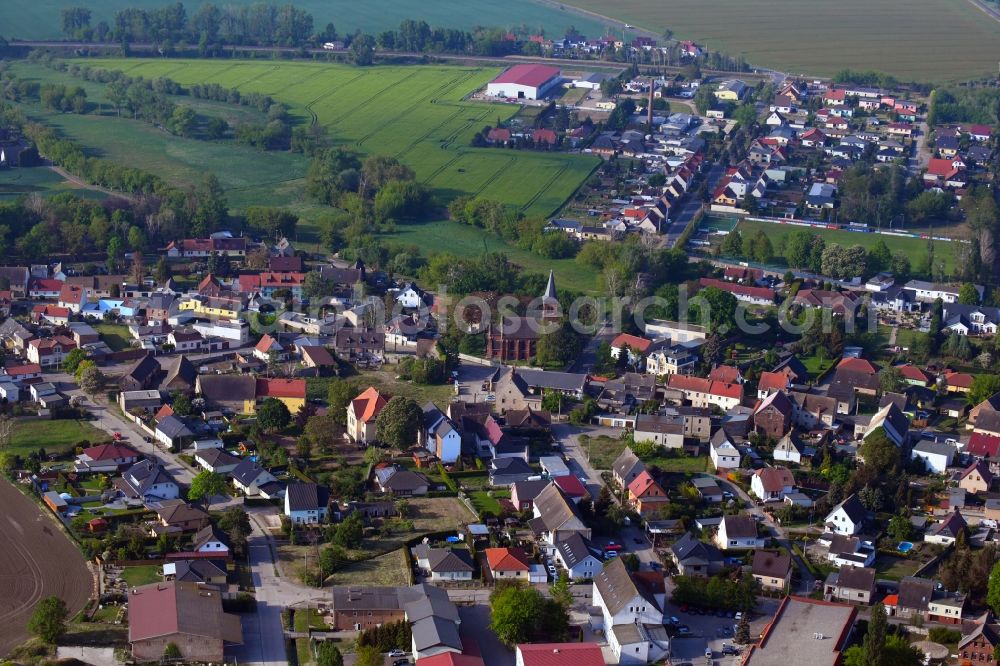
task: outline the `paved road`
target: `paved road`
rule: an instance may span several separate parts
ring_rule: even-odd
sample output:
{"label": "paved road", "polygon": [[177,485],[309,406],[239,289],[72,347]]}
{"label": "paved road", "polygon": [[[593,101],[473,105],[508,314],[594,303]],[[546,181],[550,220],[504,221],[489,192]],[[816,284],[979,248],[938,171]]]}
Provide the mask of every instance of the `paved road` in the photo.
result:
{"label": "paved road", "polygon": [[[703,201],[693,195],[688,197],[675,218],[666,231],[666,244],[668,248],[673,248],[688,225],[702,207]],[[705,176],[707,191],[712,192],[726,171],[724,165],[716,163]]]}
{"label": "paved road", "polygon": [[762,506],[758,505],[756,500],[738,486],[730,482],[721,476],[711,475],[717,480],[724,490],[728,490],[750,505],[748,513],[760,519],[760,524],[767,527],[773,532],[776,542],[791,555],[793,561],[799,570],[800,578],[800,593],[811,594],[815,580],[808,568],[802,560],[791,547],[791,541],[784,529],[773,520],[770,515],[764,512]]}
{"label": "paved road", "polygon": [[616,332],[612,324],[605,322],[602,327],[587,343],[581,353],[571,366],[568,372],[581,373],[590,373],[593,369],[597,360],[597,351],[601,343],[605,341],[610,342],[614,337]]}
{"label": "paved road", "polygon": [[115,432],[120,433],[129,446],[149,457],[158,460],[174,479],[184,484],[190,484],[195,473],[173,455],[144,439],[149,436],[135,424],[123,418],[114,406],[109,406],[106,397],[102,395],[95,398],[86,397],[70,375],[64,373],[46,374],[46,380],[57,384],[59,390],[69,397],[80,396],[84,398],[84,407],[94,415],[95,419],[91,424],[112,436]]}
{"label": "paved road", "polygon": [[239,663],[272,666],[287,663],[281,617],[281,609],[289,607],[313,605],[330,602],[330,592],[297,584],[288,577],[280,576],[275,562],[276,552],[273,541],[265,527],[264,514],[275,513],[275,508],[261,508],[248,509],[251,518],[252,532],[248,540],[248,548],[253,585],[256,589],[257,613],[242,615],[244,644],[234,649],[233,655]]}

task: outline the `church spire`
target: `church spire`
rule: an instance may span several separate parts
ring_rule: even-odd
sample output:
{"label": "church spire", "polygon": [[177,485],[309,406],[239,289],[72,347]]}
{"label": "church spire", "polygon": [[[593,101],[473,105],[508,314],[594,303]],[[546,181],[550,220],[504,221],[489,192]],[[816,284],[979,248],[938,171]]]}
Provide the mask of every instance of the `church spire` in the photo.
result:
{"label": "church spire", "polygon": [[554,299],[552,300],[557,300],[554,278],[554,271],[550,269],[547,285],[545,291],[543,295],[543,300]]}

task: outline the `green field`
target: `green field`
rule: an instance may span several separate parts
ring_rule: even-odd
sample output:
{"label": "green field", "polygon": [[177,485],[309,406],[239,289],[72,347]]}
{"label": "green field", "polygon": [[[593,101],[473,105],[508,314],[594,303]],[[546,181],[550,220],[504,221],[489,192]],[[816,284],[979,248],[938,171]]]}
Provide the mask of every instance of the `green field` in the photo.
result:
{"label": "green field", "polygon": [[31,168],[10,168],[0,169],[0,201],[11,200],[23,195],[35,193],[44,195],[71,192],[79,196],[99,198],[106,197],[103,193],[81,188],[65,180],[58,174],[46,167],[33,167]]}
{"label": "green field", "polygon": [[[668,27],[679,39],[692,39],[709,48],[745,58],[755,65],[770,67],[797,74],[829,76],[844,68],[885,71],[903,80],[948,81],[995,74],[1000,54],[1000,25],[965,0],[844,0],[838,3],[821,0],[620,0],[571,0],[568,4],[623,20],[659,33]],[[949,48],[932,48],[932,44],[947,44]]]}
{"label": "green field", "polygon": [[140,565],[142,566],[127,567],[122,570],[122,578],[127,582],[130,587],[134,587],[159,582],[162,580],[162,567],[159,565]]}
{"label": "green field", "polygon": [[[469,30],[476,26],[500,27],[510,29],[526,26],[533,31],[543,30],[550,35],[562,35],[570,24],[588,36],[597,37],[605,31],[603,22],[573,14],[532,0],[508,0],[502,3],[485,0],[371,0],[360,3],[343,0],[296,0],[295,6],[311,13],[314,18],[314,28],[320,30],[329,22],[333,22],[339,34],[350,34],[356,29],[373,34],[386,29],[395,28],[405,19],[423,20],[434,26]],[[3,36],[24,39],[59,39],[65,36],[61,33],[60,10],[72,4],[59,0],[40,0],[28,4],[11,2],[0,3],[0,24]],[[93,9],[92,26],[103,20],[112,25],[115,12],[131,7],[158,8],[168,4],[163,0],[103,0],[89,5]],[[194,15],[202,0],[184,0],[189,18]],[[216,5],[251,5],[251,0],[235,0]]]}
{"label": "green field", "polygon": [[10,444],[7,450],[20,455],[24,455],[43,447],[47,453],[62,452],[70,449],[79,442],[84,441],[95,443],[110,440],[106,434],[88,423],[75,420],[20,420],[15,422]]}
{"label": "green field", "polygon": [[[573,155],[469,148],[472,136],[483,127],[517,112],[517,106],[467,102],[462,99],[497,74],[496,68],[433,66],[391,66],[362,69],[341,65],[305,62],[201,61],[132,59],[93,61],[96,65],[150,78],[167,76],[185,85],[206,82],[269,94],[288,105],[297,120],[326,125],[334,142],[364,153],[394,155],[414,169],[418,178],[432,187],[442,203],[465,193],[494,198],[519,207],[529,215],[546,216],[557,210],[599,162],[596,158]],[[44,119],[87,146],[95,146],[95,155],[152,171],[182,186],[199,180],[205,171],[217,173],[235,210],[253,204],[290,206],[302,213],[311,206],[301,195],[308,160],[300,155],[273,152],[263,153],[228,142],[216,143],[178,138],[144,123],[103,116],[47,113]],[[19,62],[14,70],[45,81],[67,76]],[[99,90],[90,101],[101,102]]]}
{"label": "green field", "polygon": [[[800,230],[806,230],[821,236],[828,243],[837,243],[844,246],[859,245],[869,249],[881,238],[892,252],[901,251],[907,255],[914,267],[924,258],[927,248],[927,240],[900,237],[869,233],[861,233],[839,230],[831,230],[772,223],[741,220],[737,226],[745,239],[762,229],[776,247],[780,239]],[[951,274],[955,267],[955,243],[934,242],[935,258],[944,262],[946,273]],[[714,218],[711,224],[718,228],[728,228],[732,226]]]}

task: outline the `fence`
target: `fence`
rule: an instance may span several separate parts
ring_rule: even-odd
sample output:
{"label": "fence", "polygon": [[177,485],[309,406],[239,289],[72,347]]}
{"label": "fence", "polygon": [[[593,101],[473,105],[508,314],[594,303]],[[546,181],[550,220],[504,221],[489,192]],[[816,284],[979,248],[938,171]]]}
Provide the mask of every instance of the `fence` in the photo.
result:
{"label": "fence", "polygon": [[461,361],[472,364],[487,366],[498,366],[499,362],[490,359],[486,359],[466,354],[459,353],[458,357]]}

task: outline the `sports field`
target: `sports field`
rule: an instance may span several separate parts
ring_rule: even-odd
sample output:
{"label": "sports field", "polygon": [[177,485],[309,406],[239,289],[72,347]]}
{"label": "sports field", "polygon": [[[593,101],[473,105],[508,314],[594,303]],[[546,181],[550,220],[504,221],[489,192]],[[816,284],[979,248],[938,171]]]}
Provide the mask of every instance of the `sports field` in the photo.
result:
{"label": "sports field", "polygon": [[[464,97],[498,74],[498,68],[431,66],[391,66],[360,69],[348,66],[322,63],[127,59],[92,61],[96,65],[150,78],[166,75],[184,85],[210,83],[268,94],[287,104],[301,123],[318,123],[328,128],[331,140],[361,153],[393,155],[414,169],[418,178],[432,187],[443,203],[463,193],[493,198],[519,207],[531,216],[546,216],[557,210],[599,162],[590,156],[469,148],[471,137],[485,126],[512,115],[519,107],[463,101]],[[52,114],[47,120],[88,146],[95,146],[102,156],[156,172],[175,182],[185,183],[206,170],[217,173],[235,209],[251,203],[286,205],[300,193],[308,161],[300,156],[274,152],[264,153],[231,145],[179,139],[141,123],[122,122],[117,118]]]}
{"label": "sports field", "polygon": [[[372,34],[398,26],[405,19],[423,20],[434,26],[470,30],[476,26],[511,28],[522,26],[551,35],[562,35],[570,24],[588,36],[599,37],[604,27],[603,23],[530,0],[506,0],[502,3],[491,0],[367,0],[360,2],[345,0],[296,0],[295,6],[312,14],[314,18],[314,28],[321,31],[328,22],[334,23],[339,34],[350,34],[357,29]],[[29,3],[7,2],[0,3],[0,35],[22,39],[62,39],[60,13],[63,8],[73,5],[62,0],[38,0]],[[128,7],[158,8],[168,4],[165,0],[103,0],[88,5],[93,9],[92,26],[103,20],[111,24],[116,12]],[[183,0],[189,17],[195,15],[203,0]],[[253,0],[233,0],[220,5],[250,5]]]}
{"label": "sports field", "polygon": [[[1000,25],[965,0],[843,0],[831,3],[825,0],[614,0],[570,0],[568,4],[616,18],[658,32],[670,28],[677,38],[688,39],[734,56],[742,55],[751,63],[788,72],[829,76],[844,68],[885,71],[903,80],[932,81],[962,80],[987,74],[995,74],[1000,56]],[[934,44],[949,46],[935,49]]]}
{"label": "sports field", "polygon": [[[820,236],[829,244],[836,243],[845,246],[859,245],[867,249],[875,245],[879,239],[883,240],[892,252],[901,251],[910,259],[911,265],[915,267],[924,259],[927,249],[927,240],[877,234],[803,227],[792,225],[741,220],[736,227],[746,239],[762,229],[776,247],[780,239],[800,230],[805,230]],[[944,261],[946,273],[950,274],[954,271],[956,243],[934,242],[935,258]],[[710,227],[728,229],[732,228],[732,220],[712,217],[701,228]]]}

